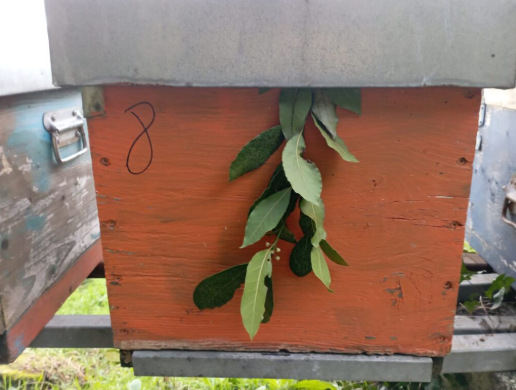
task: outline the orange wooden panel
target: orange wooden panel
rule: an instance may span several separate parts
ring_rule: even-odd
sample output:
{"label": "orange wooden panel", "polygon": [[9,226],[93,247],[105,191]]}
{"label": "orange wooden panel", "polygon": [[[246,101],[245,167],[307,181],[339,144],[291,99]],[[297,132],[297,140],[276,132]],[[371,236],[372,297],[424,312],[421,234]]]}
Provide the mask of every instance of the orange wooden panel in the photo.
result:
{"label": "orange wooden panel", "polygon": [[[334,293],[329,293],[313,273],[302,279],[292,274],[287,263],[292,244],[282,243],[282,259],[273,263],[275,307],[271,322],[263,325],[252,343],[241,324],[239,309],[241,289],[229,304],[217,310],[198,311],[192,300],[193,289],[202,279],[227,267],[249,261],[253,253],[264,247],[264,241],[240,250],[248,208],[265,187],[281,156],[278,151],[264,167],[228,184],[228,166],[244,144],[264,130],[278,123],[278,89],[259,96],[256,89],[211,89],[207,88],[105,87],[106,117],[92,119],[89,124],[111,309],[116,346],[125,349],[164,348],[242,350],[396,353],[441,356],[449,352],[453,326],[480,97],[479,91],[452,88],[398,89],[363,89],[363,116],[340,110],[339,132],[361,163],[347,163],[327,147],[310,119],[306,127],[307,157],[316,162],[323,175],[323,197],[327,212],[326,228],[331,243],[352,265],[346,268],[330,263]],[[148,169],[140,175],[129,174],[126,164],[129,149],[143,128],[126,108],[143,101],[153,104],[157,115],[148,133],[152,141],[153,159]],[[129,162],[134,172],[147,166],[151,153],[145,133],[135,144]],[[150,106],[141,105],[133,109],[147,125],[151,118]],[[296,231],[298,214],[288,222]]]}

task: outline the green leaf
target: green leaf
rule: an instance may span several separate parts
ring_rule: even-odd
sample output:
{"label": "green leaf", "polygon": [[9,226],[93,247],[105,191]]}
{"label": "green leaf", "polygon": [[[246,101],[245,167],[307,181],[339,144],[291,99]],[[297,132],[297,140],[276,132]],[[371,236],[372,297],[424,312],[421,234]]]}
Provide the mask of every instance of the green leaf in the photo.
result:
{"label": "green leaf", "polygon": [[285,174],[293,189],[298,194],[305,199],[317,205],[321,204],[320,197],[322,190],[322,178],[320,173],[315,164],[306,160],[302,157],[305,147],[305,142],[301,132],[288,141],[283,151],[282,160]]}
{"label": "green leaf", "polygon": [[233,297],[236,290],[244,283],[248,264],[240,264],[213,275],[205,279],[198,284],[194,291],[193,297],[195,305],[201,310],[208,309],[213,309],[222,306],[230,301]]}
{"label": "green leaf", "polygon": [[467,281],[471,280],[473,274],[474,276],[475,272],[468,270],[465,264],[463,263],[462,262],[461,271],[460,282]]}
{"label": "green leaf", "polygon": [[492,299],[495,292],[500,290],[505,287],[505,291],[509,292],[511,284],[516,280],[512,277],[508,277],[504,274],[500,274],[492,283],[488,289],[485,293],[485,296],[489,298],[490,299]]}
{"label": "green leaf", "polygon": [[273,312],[274,303],[273,298],[273,291],[272,278],[267,276],[266,278],[265,276],[265,286],[267,287],[267,291],[265,303],[264,308],[265,306],[264,316],[262,322],[262,323],[266,323],[269,322]]}
{"label": "green leaf", "polygon": [[280,239],[289,242],[295,243],[297,242],[294,235],[286,226],[286,221],[295,208],[298,200],[299,199],[299,195],[293,191],[292,191],[287,209],[284,214],[277,226],[273,229],[273,233],[277,236],[277,235],[281,230],[281,235]]}
{"label": "green leaf", "polygon": [[[273,173],[273,174],[267,188],[263,192],[259,198],[254,202],[249,211],[249,215],[253,211],[257,204],[261,202],[262,200],[279,191],[291,187],[286,177],[281,162]],[[277,235],[280,231],[286,220],[295,208],[299,195],[292,191],[287,209],[277,226],[272,230],[272,234]],[[297,242],[293,233],[285,226],[282,231],[280,239],[288,242],[295,243]]]}
{"label": "green leaf", "polygon": [[318,119],[318,118],[313,115],[312,116],[315,124],[317,128],[318,128],[325,139],[328,146],[338,152],[341,157],[346,161],[351,162],[359,162],[353,154],[349,150],[342,139],[337,135],[334,140],[329,136],[324,126]]}
{"label": "green leaf", "polygon": [[470,315],[471,314],[477,309],[477,308],[480,304],[481,303],[477,300],[471,300],[464,302],[463,305]]}
{"label": "green leaf", "polygon": [[241,248],[251,245],[258,241],[268,232],[275,228],[284,214],[288,206],[292,189],[291,188],[287,188],[272,195],[261,201],[253,210],[249,215],[245,231],[244,241]]}
{"label": "green leaf", "polygon": [[300,217],[299,224],[303,233],[311,238],[315,233],[315,225],[312,219],[306,215],[301,211],[300,213]]}
{"label": "green leaf", "polygon": [[312,236],[305,235],[304,237],[300,239],[291,252],[289,264],[290,268],[295,275],[300,277],[304,277],[312,271],[311,255],[311,251],[313,247],[310,241]]}
{"label": "green leaf", "polygon": [[[282,230],[280,226],[278,226],[273,230],[273,233],[277,236],[279,232],[280,234],[279,239],[290,243],[296,244],[297,242],[296,238],[293,232],[285,225]],[[281,225],[281,221],[280,221],[279,225]]]}
{"label": "green leaf", "polygon": [[265,277],[271,277],[272,272],[271,255],[271,250],[267,249],[256,253],[248,264],[245,280],[245,285],[241,303],[241,314],[244,326],[252,340],[256,334],[264,317],[266,296],[268,288],[265,284]]}
{"label": "green leaf", "polygon": [[238,154],[236,158],[232,163],[230,167],[229,182],[263,165],[272,154],[277,150],[284,140],[284,137],[280,126],[275,126],[258,135],[258,136],[245,145]]}
{"label": "green leaf", "polygon": [[337,130],[338,116],[337,118],[335,103],[326,95],[319,89],[314,92],[314,100],[313,104],[311,108],[312,112],[312,116],[317,118],[320,123],[324,126],[324,129],[332,139],[336,139],[337,135]]}
{"label": "green leaf", "polygon": [[319,247],[313,247],[311,251],[311,260],[312,268],[316,276],[320,279],[330,292],[332,292],[331,287],[330,289],[331,279],[329,269],[325,259],[321,250]]}
{"label": "green leaf", "polygon": [[277,192],[285,189],[290,187],[290,184],[285,175],[282,164],[280,163],[273,173],[269,182],[268,186],[262,193],[258,199],[257,198],[251,207],[250,206],[248,216],[260,202]]}
{"label": "green leaf", "polygon": [[495,310],[501,306],[503,302],[504,296],[506,292],[505,291],[505,287],[502,287],[498,292],[493,295],[493,304],[490,309],[491,310]]}
{"label": "green leaf", "polygon": [[303,128],[312,103],[312,95],[310,89],[282,89],[280,93],[279,104],[279,113],[280,123],[282,127],[284,136],[288,140],[300,132]]}
{"label": "green leaf", "polygon": [[333,101],[337,105],[342,108],[347,109],[361,116],[361,90],[358,88],[328,88],[324,90],[325,94],[329,96]]}
{"label": "green leaf", "polygon": [[271,88],[259,88],[258,94],[261,95],[267,93],[269,91],[270,91]]}
{"label": "green leaf", "polygon": [[349,264],[342,258],[338,252],[334,250],[332,246],[325,240],[320,241],[320,246],[323,251],[330,260],[337,264],[344,266],[349,266]]}
{"label": "green leaf", "polygon": [[292,388],[298,390],[337,390],[337,388],[331,383],[318,380],[302,380],[293,386]]}
{"label": "green leaf", "polygon": [[302,199],[300,203],[300,207],[301,211],[313,221],[314,233],[311,242],[314,247],[318,247],[321,240],[326,240],[327,234],[323,226],[325,215],[324,205],[321,200],[321,206],[316,205],[303,199]]}

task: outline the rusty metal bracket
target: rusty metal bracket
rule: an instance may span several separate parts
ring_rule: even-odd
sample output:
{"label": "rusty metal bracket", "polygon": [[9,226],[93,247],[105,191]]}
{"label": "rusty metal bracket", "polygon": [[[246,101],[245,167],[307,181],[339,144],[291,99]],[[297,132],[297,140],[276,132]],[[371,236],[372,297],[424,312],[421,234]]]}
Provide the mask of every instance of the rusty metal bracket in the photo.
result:
{"label": "rusty metal bracket", "polygon": [[509,211],[509,214],[516,215],[516,173],[513,174],[509,183],[505,186],[503,188],[505,192],[505,197],[502,209],[502,221],[516,229],[516,223],[511,220],[507,217],[507,211]]}

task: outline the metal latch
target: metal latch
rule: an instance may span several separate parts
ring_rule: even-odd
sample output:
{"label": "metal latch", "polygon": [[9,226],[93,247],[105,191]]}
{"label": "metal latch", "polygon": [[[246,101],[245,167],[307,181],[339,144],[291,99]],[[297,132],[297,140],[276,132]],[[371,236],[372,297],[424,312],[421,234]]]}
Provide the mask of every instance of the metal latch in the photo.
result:
{"label": "metal latch", "polygon": [[479,120],[478,125],[479,127],[483,127],[485,123],[486,111],[486,105],[484,99],[484,97],[482,97],[481,104],[479,112]]}
{"label": "metal latch", "polygon": [[503,187],[505,193],[505,197],[502,210],[502,220],[507,224],[511,226],[516,229],[516,223],[507,218],[507,211],[509,211],[509,214],[516,215],[516,173],[512,175],[512,176],[510,181],[508,185]]}
{"label": "metal latch", "polygon": [[[88,149],[87,137],[84,128],[85,120],[82,115],[81,110],[77,108],[70,108],[57,111],[48,112],[43,115],[43,123],[46,130],[50,133],[55,157],[58,163],[66,163],[76,158],[85,153]],[[82,145],[79,151],[65,158],[61,157],[60,148],[76,142],[81,142]]]}

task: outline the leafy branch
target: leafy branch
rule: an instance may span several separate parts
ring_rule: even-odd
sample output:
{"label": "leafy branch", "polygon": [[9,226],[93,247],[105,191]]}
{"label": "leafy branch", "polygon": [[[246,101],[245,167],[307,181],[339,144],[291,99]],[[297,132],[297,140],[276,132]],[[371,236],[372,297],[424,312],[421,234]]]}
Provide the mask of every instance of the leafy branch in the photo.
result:
{"label": "leafy branch", "polygon": [[[324,255],[337,264],[348,267],[348,262],[327,242],[327,233],[324,228],[325,210],[322,198],[322,176],[315,163],[304,158],[306,146],[304,136],[306,120],[310,112],[316,126],[330,148],[336,151],[344,161],[358,162],[337,133],[338,117],[336,111],[336,105],[361,115],[361,94],[359,89],[282,89],[279,98],[279,125],[266,130],[244,146],[230,166],[229,182],[263,165],[274,152],[286,141],[282,154],[282,161],[274,171],[267,187],[256,201],[251,205],[241,248],[254,244],[270,233],[277,236],[273,244],[267,243],[267,248],[256,253],[248,264],[238,265],[204,279],[194,290],[194,301],[199,310],[221,307],[232,299],[236,290],[244,283],[244,290],[241,302],[241,314],[244,326],[252,340],[261,325],[271,318],[273,307],[272,260],[273,253],[279,261],[277,242],[281,239],[295,244],[290,256],[290,267],[295,276],[307,276],[312,270],[330,292],[331,278],[329,269]],[[297,206],[300,210],[299,224],[304,235],[298,242],[286,223],[288,218]],[[260,89],[259,94],[266,93],[269,89]]]}

